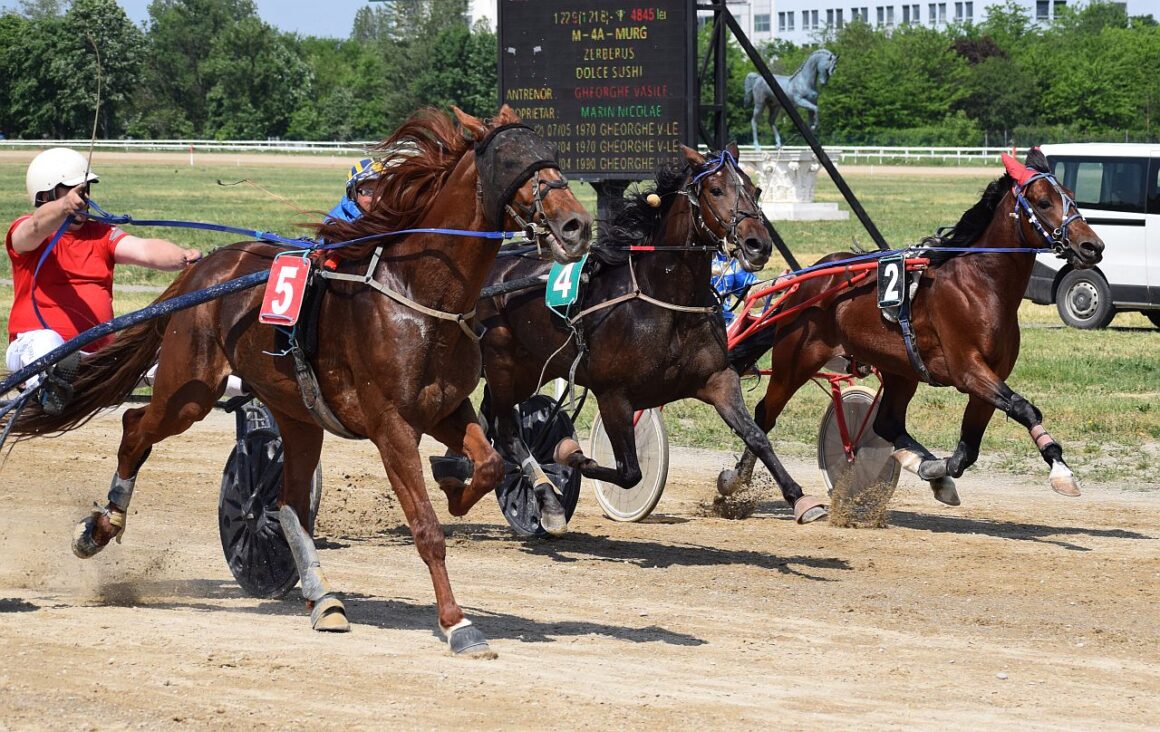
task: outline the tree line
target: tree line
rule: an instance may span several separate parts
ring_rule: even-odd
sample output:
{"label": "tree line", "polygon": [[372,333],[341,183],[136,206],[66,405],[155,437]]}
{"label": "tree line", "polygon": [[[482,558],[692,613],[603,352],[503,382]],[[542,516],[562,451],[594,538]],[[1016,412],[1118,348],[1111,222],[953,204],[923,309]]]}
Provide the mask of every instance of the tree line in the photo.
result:
{"label": "tree line", "polygon": [[[419,106],[455,104],[476,115],[491,115],[498,106],[496,34],[484,24],[469,25],[467,0],[414,0],[360,8],[347,39],[320,38],[281,32],[259,18],[252,0],[152,0],[143,26],[134,25],[114,0],[22,0],[19,9],[0,15],[0,130],[9,138],[86,138],[138,138],[365,140],[381,138]],[[1052,25],[1037,25],[1021,7],[1010,1],[989,8],[986,22],[945,27],[902,26],[886,31],[858,21],[818,34],[813,44],[766,43],[760,49],[776,73],[791,74],[813,49],[823,45],[839,55],[838,69],[821,94],[821,138],[826,144],[971,145],[1081,140],[1156,141],[1160,135],[1160,26],[1150,17],[1129,17],[1119,4],[1100,2],[1062,9]],[[742,105],[744,76],[754,68],[735,42],[727,50],[728,126],[740,142],[750,142],[749,110]],[[712,30],[705,26],[700,34],[703,54]]]}

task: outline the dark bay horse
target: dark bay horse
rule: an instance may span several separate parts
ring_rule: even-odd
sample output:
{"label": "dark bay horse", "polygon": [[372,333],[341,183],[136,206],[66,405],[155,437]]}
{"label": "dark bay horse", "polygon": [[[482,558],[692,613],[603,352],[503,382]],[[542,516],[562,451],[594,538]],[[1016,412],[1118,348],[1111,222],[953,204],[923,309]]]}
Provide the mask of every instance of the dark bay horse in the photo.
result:
{"label": "dark bay horse", "polygon": [[[826,515],[819,501],[806,495],[782,467],[764,434],[749,416],[743,400],[738,373],[727,365],[724,322],[710,282],[713,254],[724,250],[749,271],[760,269],[771,255],[772,241],[759,213],[756,188],[736,163],[737,147],[733,146],[707,159],[690,148],[683,148],[685,163],[660,170],[653,192],[637,191],[601,230],[579,296],[566,319],[546,306],[544,290],[527,290],[480,301],[479,313],[488,329],[483,339],[484,369],[496,422],[497,444],[524,465],[541,510],[541,524],[547,533],[562,534],[567,526],[565,511],[519,437],[512,407],[532,394],[547,378],[567,378],[575,363],[575,382],[593,391],[616,458],[616,466],[603,466],[584,456],[575,440],[564,440],[557,448],[557,462],[577,468],[585,476],[630,488],[642,479],[634,437],[634,412],[685,398],[696,398],[714,406],[722,418],[767,465],[802,524]],[[488,278],[494,284],[548,273],[542,262],[500,257]]]}
{"label": "dark bay horse", "polygon": [[[337,252],[337,274],[351,277],[331,281],[319,307],[317,356],[312,360],[322,397],[343,429],[375,444],[434,585],[439,625],[455,653],[490,654],[485,636],[467,620],[454,599],[446,567],[444,534],[428,497],[418,448],[424,433],[474,458],[472,482],[446,493],[450,512],[461,516],[494,488],[503,474],[503,462],[487,441],[468,398],[481,375],[479,338],[470,325],[476,298],[499,249],[499,239],[423,232],[375,238]],[[310,483],[322,449],[323,429],[304,404],[292,364],[272,327],[257,322],[263,294],[257,287],[124,330],[112,344],[82,361],[75,399],[55,418],[31,407],[15,424],[16,435],[46,434],[74,428],[102,408],[121,403],[157,356],[160,364],[149,405],[126,411],[110,501],[78,526],[73,552],[87,558],[121,535],[135,480],[153,445],[185,430],[209,413],[233,371],[271,410],[285,443],[284,480],[275,521],[290,544],[315,629],[347,631],[345,609],[321,571],[313,541],[307,532]],[[372,210],[356,221],[323,224],[318,231],[326,241],[343,242],[406,229],[456,229],[479,232],[528,227],[558,262],[574,261],[587,251],[592,219],[572,194],[555,160],[555,151],[504,106],[489,124],[453,108],[459,124],[437,110],[420,110],[380,146],[384,150],[401,150],[378,181]],[[218,250],[181,274],[160,298],[168,299],[268,268],[281,247],[251,241]]]}
{"label": "dark bay horse", "polygon": [[[1041,151],[1031,150],[1024,166],[1005,154],[1006,174],[989,184],[979,200],[944,237],[925,242],[932,265],[922,273],[913,297],[911,326],[917,340],[912,360],[898,322],[888,322],[879,311],[876,278],[821,302],[778,324],[772,338],[772,373],[764,400],[756,406],[756,421],[768,432],[792,395],[831,357],[844,355],[879,369],[883,385],[882,400],[872,429],[893,445],[900,465],[930,482],[936,499],[951,506],[960,504],[953,480],[976,461],[984,432],[996,408],[1026,428],[1049,467],[1051,488],[1064,495],[1079,495],[1079,485],[1062,458],[1062,448],[1043,427],[1041,411],[1005,383],[1019,355],[1020,333],[1017,312],[1033,269],[1035,248],[1048,246],[1075,268],[1091,268],[1101,260],[1104,244],[1077,211],[1071,193],[1054,178]],[[958,446],[950,457],[937,459],[906,431],[906,410],[921,380],[951,386],[968,395]],[[780,305],[784,310],[832,288],[844,275],[809,280]],[[733,352],[742,369],[763,349],[747,348],[744,341]],[[736,470],[747,481],[755,462],[752,455],[745,454]],[[837,264],[854,255],[834,254],[820,261]],[[939,251],[938,247],[969,248],[972,252]],[[1029,250],[986,253],[988,249]]]}

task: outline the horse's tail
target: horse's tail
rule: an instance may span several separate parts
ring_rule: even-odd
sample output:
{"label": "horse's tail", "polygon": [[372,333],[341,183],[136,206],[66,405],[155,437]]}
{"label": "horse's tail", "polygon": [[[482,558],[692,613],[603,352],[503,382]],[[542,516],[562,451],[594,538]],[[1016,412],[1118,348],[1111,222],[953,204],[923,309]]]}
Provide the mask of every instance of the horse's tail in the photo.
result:
{"label": "horse's tail", "polygon": [[761,79],[760,75],[755,72],[749,72],[744,79],[744,91],[743,104],[746,106],[752,105],[754,96],[753,90],[757,83]]}
{"label": "horse's tail", "polygon": [[[170,316],[166,314],[137,324],[118,332],[111,344],[81,359],[76,378],[73,383],[74,395],[66,404],[60,414],[52,415],[45,413],[37,399],[31,399],[12,424],[12,434],[25,438],[40,435],[64,432],[84,424],[102,409],[119,405],[129,396],[156,359]],[[178,295],[187,273],[193,270],[187,269],[176,278],[155,302],[162,302]]]}

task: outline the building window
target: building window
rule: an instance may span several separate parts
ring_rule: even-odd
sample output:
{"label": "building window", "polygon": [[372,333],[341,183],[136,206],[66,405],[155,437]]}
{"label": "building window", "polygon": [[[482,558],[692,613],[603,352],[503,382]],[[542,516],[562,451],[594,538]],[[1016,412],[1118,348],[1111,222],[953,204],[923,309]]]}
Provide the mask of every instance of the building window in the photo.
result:
{"label": "building window", "polygon": [[961,1],[954,3],[955,17],[956,22],[961,22],[963,18],[963,4]]}
{"label": "building window", "polygon": [[794,16],[792,11],[786,13],[787,25],[787,31],[792,32],[795,30],[794,20]]}
{"label": "building window", "polygon": [[877,14],[877,26],[880,27],[884,26],[885,22],[885,8],[880,6],[876,8]]}
{"label": "building window", "polygon": [[894,7],[889,5],[886,9],[886,24],[888,28],[893,28],[895,19],[894,16]]}
{"label": "building window", "polygon": [[840,8],[836,10],[836,27],[839,29],[844,28],[843,9]]}
{"label": "building window", "polygon": [[778,32],[783,34],[786,29],[785,16],[785,12],[778,12]]}
{"label": "building window", "polygon": [[1061,14],[1061,12],[1067,5],[1066,0],[1054,0],[1053,7],[1053,17],[1058,19]]}
{"label": "building window", "polygon": [[812,28],[816,31],[819,27],[819,10],[812,10],[811,15]]}
{"label": "building window", "polygon": [[834,27],[835,20],[834,13],[834,9],[827,9],[826,14],[826,24],[828,28]]}
{"label": "building window", "polygon": [[965,19],[968,23],[973,21],[973,2],[968,1],[964,3],[965,11]]}
{"label": "building window", "polygon": [[938,19],[939,23],[945,25],[947,22],[947,5],[944,1],[943,3],[938,3]]}
{"label": "building window", "polygon": [[1036,5],[1036,21],[1047,22],[1050,18],[1050,4],[1049,0],[1037,0]]}
{"label": "building window", "polygon": [[938,12],[935,8],[939,7],[933,3],[926,6],[926,16],[931,25],[933,25],[938,22]]}
{"label": "building window", "polygon": [[754,33],[768,33],[770,30],[770,14],[754,14]]}

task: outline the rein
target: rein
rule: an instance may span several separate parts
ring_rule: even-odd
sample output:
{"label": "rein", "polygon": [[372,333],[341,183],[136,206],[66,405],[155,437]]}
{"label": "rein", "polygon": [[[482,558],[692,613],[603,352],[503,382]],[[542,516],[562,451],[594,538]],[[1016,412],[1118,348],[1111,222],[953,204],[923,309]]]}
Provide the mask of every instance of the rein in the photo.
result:
{"label": "rein", "polygon": [[[1021,183],[1014,179],[1011,191],[1016,201],[1016,217],[1021,210],[1032,226],[1049,245],[1052,252],[1059,256],[1064,256],[1070,244],[1068,233],[1068,226],[1076,220],[1085,221],[1074,201],[1061,187],[1052,174],[1036,170],[1036,173]],[[1033,182],[1041,179],[1049,183],[1061,197],[1063,208],[1063,217],[1059,226],[1050,232],[1035,214],[1033,208],[1024,194],[1024,190]],[[1025,241],[1022,228],[1019,231],[1020,239]]]}

